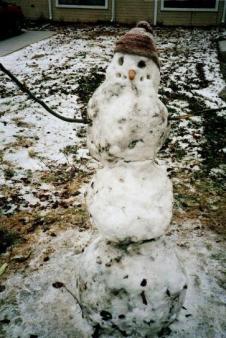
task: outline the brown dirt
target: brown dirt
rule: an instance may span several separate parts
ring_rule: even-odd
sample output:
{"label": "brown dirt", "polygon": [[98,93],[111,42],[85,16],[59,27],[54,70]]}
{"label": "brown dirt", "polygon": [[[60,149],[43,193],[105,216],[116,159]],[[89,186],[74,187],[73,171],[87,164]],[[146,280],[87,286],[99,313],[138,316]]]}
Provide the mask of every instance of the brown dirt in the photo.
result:
{"label": "brown dirt", "polygon": [[226,192],[222,183],[221,182],[217,182],[207,177],[196,178],[179,172],[179,183],[174,183],[174,196],[175,200],[173,221],[180,224],[187,219],[198,219],[201,221],[202,225],[223,236],[226,236],[226,226],[225,222],[226,218],[226,212],[225,208],[226,200]]}
{"label": "brown dirt", "polygon": [[64,198],[74,193],[85,183],[87,183],[88,176],[84,174],[76,176],[76,178],[65,184],[58,187],[62,194],[62,205],[59,204],[57,208],[44,211],[37,208],[34,210],[17,212],[10,215],[0,215],[0,232],[4,239],[1,243],[0,247],[2,254],[0,257],[0,268],[4,262],[8,264],[7,268],[3,275],[0,277],[2,282],[12,272],[21,271],[25,270],[27,267],[31,258],[33,258],[33,249],[34,245],[37,241],[38,236],[43,232],[50,236],[55,237],[61,232],[70,228],[76,228],[80,231],[84,231],[91,227],[89,220],[89,216],[84,205],[82,204],[78,204],[73,207],[67,204]]}

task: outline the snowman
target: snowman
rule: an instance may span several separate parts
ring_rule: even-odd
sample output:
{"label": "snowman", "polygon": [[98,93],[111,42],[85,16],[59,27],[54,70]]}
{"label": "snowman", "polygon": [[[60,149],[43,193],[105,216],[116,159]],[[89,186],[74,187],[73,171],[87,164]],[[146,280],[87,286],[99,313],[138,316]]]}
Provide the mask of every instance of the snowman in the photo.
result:
{"label": "snowman", "polygon": [[103,84],[98,88],[89,102],[88,107],[88,116],[93,122],[88,131],[88,146],[93,157],[100,161],[115,162],[122,160],[126,161],[153,160],[157,152],[161,147],[165,139],[167,132],[167,109],[159,99],[157,95],[160,78],[160,65],[156,48],[153,39],[151,27],[147,23],[141,22],[138,26],[126,34],[117,42],[114,56],[106,72],[106,78]]}
{"label": "snowman", "polygon": [[106,79],[95,92],[88,105],[88,115],[91,121],[88,131],[88,147],[92,156],[101,163],[102,167],[94,176],[87,193],[87,205],[92,223],[99,231],[99,237],[92,242],[82,255],[78,285],[83,312],[93,327],[95,337],[153,337],[175,320],[183,303],[187,287],[186,275],[171,245],[164,236],[171,220],[173,199],[172,186],[165,169],[156,163],[156,155],[168,134],[167,109],[158,97],[158,88],[160,80],[160,64],[150,25],[146,22],[141,22],[117,41],[113,58],[106,72]]}
{"label": "snowman", "polygon": [[98,172],[93,182],[87,199],[90,213],[94,224],[108,239],[116,241],[120,240],[129,242],[154,238],[162,234],[169,225],[172,214],[172,188],[171,183],[163,169],[154,163],[155,155],[162,145],[168,132],[167,121],[167,109],[157,96],[160,79],[160,64],[150,25],[142,21],[138,26],[127,33],[117,42],[114,56],[106,72],[106,79],[94,94],[88,105],[88,114],[93,123],[88,130],[88,146],[93,157],[105,164],[104,168]]}

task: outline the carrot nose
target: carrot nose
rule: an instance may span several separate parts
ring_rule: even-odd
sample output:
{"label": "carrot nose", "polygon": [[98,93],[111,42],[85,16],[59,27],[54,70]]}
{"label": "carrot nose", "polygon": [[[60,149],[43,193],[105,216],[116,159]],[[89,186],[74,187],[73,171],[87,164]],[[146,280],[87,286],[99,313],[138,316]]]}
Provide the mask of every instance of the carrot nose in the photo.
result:
{"label": "carrot nose", "polygon": [[131,81],[135,79],[136,73],[136,71],[134,70],[129,70],[128,75],[128,76]]}

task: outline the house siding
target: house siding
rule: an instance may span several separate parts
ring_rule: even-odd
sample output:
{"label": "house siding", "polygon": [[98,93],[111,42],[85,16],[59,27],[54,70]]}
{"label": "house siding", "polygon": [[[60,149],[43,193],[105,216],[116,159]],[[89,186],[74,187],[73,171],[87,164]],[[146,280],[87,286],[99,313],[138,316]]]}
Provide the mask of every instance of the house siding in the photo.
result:
{"label": "house siding", "polygon": [[52,7],[53,17],[54,21],[76,22],[89,22],[106,21],[110,21],[111,19],[111,7],[112,5],[111,0],[108,1],[108,7],[107,9],[103,9],[77,8],[70,8],[56,7],[56,0],[52,0]]}
{"label": "house siding", "polygon": [[153,23],[154,15],[154,1],[152,0],[141,0],[143,1],[130,0],[116,1],[116,21],[120,23],[134,23],[141,20],[146,20],[152,23]]}
{"label": "house siding", "polygon": [[224,0],[220,0],[219,3],[218,10],[217,12],[185,11],[173,11],[161,10],[161,2],[162,1],[158,0],[158,21],[157,19],[158,24],[169,25],[169,26],[173,25],[192,26],[200,26],[219,25],[221,22],[222,16],[223,14]]}
{"label": "house siding", "polygon": [[[217,25],[221,23],[222,16],[223,14],[224,0],[219,0],[219,5],[218,12],[167,11],[161,11],[161,0],[158,0],[158,11],[157,23],[165,25],[200,26]],[[103,21],[110,22],[112,15],[112,0],[108,0],[108,9],[68,8],[56,7],[56,0],[52,0],[52,12],[54,21],[77,22],[94,22]],[[154,22],[154,0],[116,0],[116,22],[131,24],[141,20],[147,20],[152,23]],[[32,19],[48,19],[49,17],[48,0],[10,0],[13,2],[21,6],[25,17]]]}

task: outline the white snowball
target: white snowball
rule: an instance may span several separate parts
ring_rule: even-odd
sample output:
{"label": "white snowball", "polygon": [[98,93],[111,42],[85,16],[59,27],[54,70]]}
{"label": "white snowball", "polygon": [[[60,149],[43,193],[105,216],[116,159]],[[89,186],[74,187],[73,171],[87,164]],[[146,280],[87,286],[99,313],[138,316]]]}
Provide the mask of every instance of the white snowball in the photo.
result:
{"label": "white snowball", "polygon": [[88,190],[87,199],[88,209],[91,215],[91,220],[105,238],[114,242],[122,241],[127,242],[133,241],[135,242],[158,237],[164,234],[170,222],[172,214],[172,203],[173,199],[171,182],[167,176],[166,171],[160,166],[149,161],[142,161],[144,162],[119,163],[113,166],[107,165],[102,169],[98,170],[94,177]]}
{"label": "white snowball", "polygon": [[[159,82],[159,70],[152,60],[146,59],[146,62],[150,67],[146,69],[136,69],[137,73],[137,79],[130,81],[127,76],[128,69],[132,68],[132,64],[136,65],[141,57],[129,55],[124,55],[124,60],[129,59],[127,63],[123,66],[115,64],[119,57],[115,55],[107,73],[106,81],[98,88],[89,102],[88,107],[88,113],[89,117],[92,121],[91,125],[88,129],[88,135],[87,144],[91,154],[95,158],[101,161],[105,160],[113,162],[122,159],[134,161],[153,159],[165,140],[166,136],[168,132],[167,127],[167,109],[158,98],[155,88]],[[117,78],[117,67],[121,67],[121,76]],[[152,76],[158,79],[149,78],[149,68],[152,69]]]}
{"label": "white snowball", "polygon": [[129,84],[130,82],[128,75],[130,70],[133,70],[137,73],[133,81],[133,84],[140,89],[141,89],[145,80],[149,80],[148,82],[149,88],[149,92],[154,90],[157,95],[160,81],[160,71],[158,67],[153,60],[149,59],[149,58],[136,55],[119,53],[115,53],[110,64],[109,65],[106,72],[106,77],[111,83],[116,81],[123,84],[124,83]]}
{"label": "white snowball", "polygon": [[83,309],[83,313],[89,320],[96,329],[96,336],[101,333],[106,334],[106,337],[120,337],[124,336],[131,337],[153,337],[165,327],[175,320],[183,303],[187,287],[186,277],[182,268],[174,252],[167,244],[164,239],[160,239],[140,244],[135,244],[127,246],[114,246],[109,244],[102,239],[96,239],[86,250],[81,258],[79,279],[78,283],[80,295],[80,299]]}

